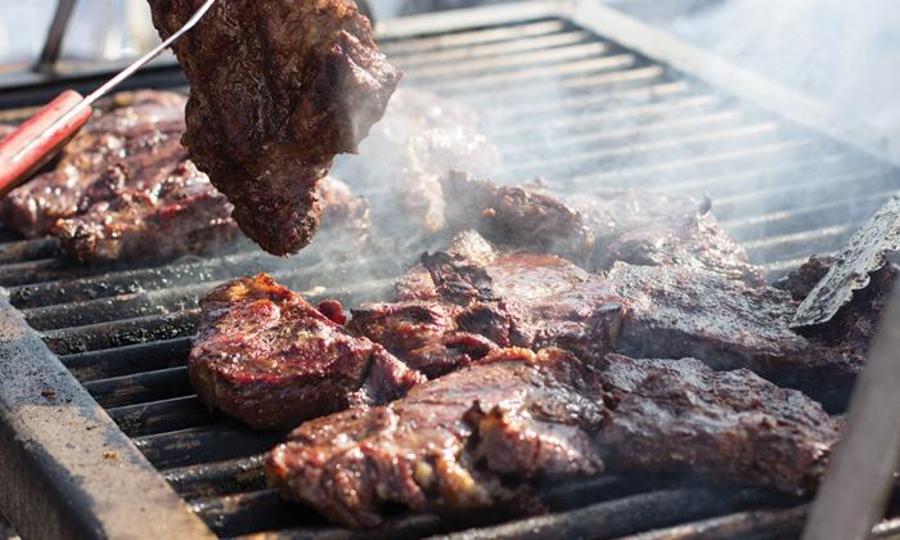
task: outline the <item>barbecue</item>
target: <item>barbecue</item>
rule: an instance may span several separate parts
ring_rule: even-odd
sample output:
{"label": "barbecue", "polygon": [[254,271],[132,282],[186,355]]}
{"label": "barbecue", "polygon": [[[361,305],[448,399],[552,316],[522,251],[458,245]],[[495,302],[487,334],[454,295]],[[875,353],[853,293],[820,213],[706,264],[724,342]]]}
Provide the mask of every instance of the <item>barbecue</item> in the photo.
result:
{"label": "barbecue", "polygon": [[[269,252],[277,254],[293,253],[308,245],[318,226],[316,187],[329,170],[337,153],[356,152],[360,141],[381,116],[401,76],[386,60],[373,42],[369,20],[357,12],[355,3],[348,0],[309,3],[286,0],[273,3],[242,0],[218,3],[200,25],[174,47],[192,85],[184,143],[201,170],[208,172],[214,185],[226,194],[235,207],[234,216],[244,232]],[[155,23],[163,36],[168,36],[183,26],[202,2],[191,0],[151,0]]]}
{"label": "barbecue", "polygon": [[[136,531],[160,537],[423,537],[446,534],[468,538],[594,537],[713,538],[799,535],[838,438],[861,424],[842,417],[855,379],[865,380],[870,347],[897,275],[889,256],[827,323],[794,327],[796,309],[836,263],[833,255],[900,185],[884,149],[841,131],[812,104],[588,0],[569,3],[527,3],[403,19],[375,26],[378,48],[405,79],[355,155],[341,156],[300,187],[322,231],[293,258],[271,257],[240,237],[228,202],[182,148],[148,170],[127,155],[114,167],[87,167],[93,153],[76,150],[105,118],[164,96],[183,103],[186,79],[168,59],[123,83],[133,91],[97,104],[94,119],[42,174],[59,174],[61,162],[86,163],[67,215],[48,218],[25,237],[5,220],[0,247],[0,355],[17,361],[0,361],[0,450],[4,455],[0,509],[25,536],[125,536]],[[18,122],[62,88],[90,89],[109,76],[0,88],[0,122]],[[876,537],[897,533],[895,504],[870,512]],[[227,140],[217,119],[194,142]],[[248,21],[257,5],[218,2],[216,9],[241,9]],[[172,140],[186,130],[180,114],[173,118]],[[207,94],[187,68],[194,98]],[[138,112],[132,119],[151,126],[151,117]]]}

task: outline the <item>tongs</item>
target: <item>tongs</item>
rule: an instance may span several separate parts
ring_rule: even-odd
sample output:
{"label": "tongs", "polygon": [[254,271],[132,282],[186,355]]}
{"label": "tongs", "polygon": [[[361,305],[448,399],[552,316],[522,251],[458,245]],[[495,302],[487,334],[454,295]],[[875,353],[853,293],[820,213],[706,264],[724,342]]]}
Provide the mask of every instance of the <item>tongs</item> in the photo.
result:
{"label": "tongs", "polygon": [[0,199],[25,181],[32,174],[51,159],[55,153],[74,137],[92,116],[92,106],[99,99],[107,94],[165,50],[196,25],[218,0],[207,0],[184,25],[155,48],[124,69],[86,97],[71,89],[63,92],[0,141]]}

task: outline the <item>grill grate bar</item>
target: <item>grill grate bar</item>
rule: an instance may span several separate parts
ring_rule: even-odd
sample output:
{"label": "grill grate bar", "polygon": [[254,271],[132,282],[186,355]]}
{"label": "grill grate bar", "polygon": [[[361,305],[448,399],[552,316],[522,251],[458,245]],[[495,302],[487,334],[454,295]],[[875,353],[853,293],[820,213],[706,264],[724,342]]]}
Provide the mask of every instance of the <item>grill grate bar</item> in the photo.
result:
{"label": "grill grate bar", "polygon": [[116,377],[144,371],[164,369],[184,365],[184,359],[190,351],[190,337],[181,337],[172,339],[154,341],[116,348],[68,355],[61,358],[63,364],[82,382],[99,379]]}
{"label": "grill grate bar", "polygon": [[455,48],[463,48],[481,44],[512,40],[527,39],[546,34],[550,34],[563,31],[569,26],[561,20],[549,20],[523,24],[497,27],[465,32],[441,34],[436,36],[405,38],[401,41],[397,40],[387,40],[379,42],[379,46],[384,53],[389,56],[404,54],[422,54],[434,49],[447,50]]}
{"label": "grill grate bar", "polygon": [[166,470],[163,477],[183,496],[190,499],[194,498],[219,496],[241,492],[261,490],[266,488],[263,466],[266,454],[257,454],[251,456],[208,464],[195,465]]}
{"label": "grill grate bar", "polygon": [[582,31],[569,31],[567,32],[542,35],[525,39],[515,39],[499,42],[494,42],[462,48],[427,51],[416,51],[411,54],[400,54],[388,52],[391,62],[397,64],[405,71],[447,62],[469,62],[473,60],[483,60],[504,55],[555,48],[582,43],[592,39],[590,35]]}
{"label": "grill grate bar", "polygon": [[109,414],[124,432],[131,437],[157,435],[181,431],[188,429],[207,427],[216,422],[220,422],[224,419],[219,415],[214,413],[194,395],[189,395],[181,397],[141,404],[120,406],[108,410]]}
{"label": "grill grate bar", "polygon": [[120,377],[93,381],[83,384],[99,404],[106,408],[161,400],[195,394],[189,383],[186,367],[182,366]]}
{"label": "grill grate bar", "polygon": [[193,428],[172,432],[142,436],[134,439],[135,444],[158,469],[165,469],[218,461],[222,461],[265,452],[274,447],[284,436],[278,433],[254,432],[230,421],[208,427]]}
{"label": "grill grate bar", "polygon": [[59,252],[58,244],[56,240],[52,238],[39,238],[34,239],[11,242],[0,245],[0,265],[33,260],[52,258],[57,256]]}

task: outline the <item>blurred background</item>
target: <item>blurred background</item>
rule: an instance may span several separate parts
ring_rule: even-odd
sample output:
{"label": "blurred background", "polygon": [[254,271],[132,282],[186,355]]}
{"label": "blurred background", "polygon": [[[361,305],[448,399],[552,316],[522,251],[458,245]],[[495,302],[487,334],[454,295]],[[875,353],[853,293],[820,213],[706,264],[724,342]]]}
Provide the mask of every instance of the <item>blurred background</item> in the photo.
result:
{"label": "blurred background", "polygon": [[[744,66],[763,73],[787,85],[810,94],[855,119],[873,124],[893,137],[900,136],[900,99],[896,98],[900,84],[900,4],[895,0],[602,0],[638,18],[666,30],[702,48],[712,50]],[[158,40],[149,20],[146,0],[78,0],[62,49],[63,60],[71,66],[84,62],[128,58],[152,46]],[[56,0],[0,0],[0,72],[28,70],[38,56],[56,5]],[[499,2],[503,0],[370,0],[373,12],[378,19]]]}

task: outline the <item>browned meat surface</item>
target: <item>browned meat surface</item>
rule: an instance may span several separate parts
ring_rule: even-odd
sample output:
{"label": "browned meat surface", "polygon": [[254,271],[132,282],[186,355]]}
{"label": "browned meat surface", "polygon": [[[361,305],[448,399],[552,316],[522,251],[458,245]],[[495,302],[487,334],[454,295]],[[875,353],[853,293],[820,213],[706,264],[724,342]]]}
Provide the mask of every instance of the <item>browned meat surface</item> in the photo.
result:
{"label": "browned meat surface", "polygon": [[[460,168],[480,176],[490,174],[500,161],[499,150],[478,130],[478,117],[474,112],[459,104],[422,90],[399,89],[388,106],[383,119],[372,128],[369,136],[361,143],[359,156],[346,156],[339,160],[336,170],[358,190],[379,186],[380,196],[373,194],[378,210],[376,221],[380,229],[391,235],[421,235],[435,233],[444,227],[444,196],[439,179],[452,170]],[[397,215],[405,216],[401,221]]]}
{"label": "browned meat surface", "polygon": [[499,186],[488,180],[479,180],[465,173],[454,172],[444,178],[442,184],[447,204],[445,215],[449,225],[454,229],[475,229],[487,239],[498,244],[560,255],[582,265],[586,264],[595,246],[594,233],[586,225],[582,216],[560,200],[552,196],[522,187]]}
{"label": "browned meat surface", "polygon": [[332,520],[355,528],[379,525],[384,505],[397,504],[417,510],[456,514],[487,507],[505,507],[525,513],[542,511],[536,490],[544,480],[599,474],[603,469],[657,473],[696,473],[739,484],[776,488],[791,493],[803,493],[816,485],[840,427],[818,405],[800,392],[782,389],[745,370],[718,373],[696,360],[636,360],[613,354],[586,363],[556,348],[533,353],[522,349],[506,349],[493,353],[477,364],[415,387],[406,397],[383,407],[342,412],[303,424],[267,457],[267,477],[288,498],[310,505]]}
{"label": "browned meat surface", "polygon": [[529,500],[531,481],[595,474],[603,470],[602,460],[590,437],[600,424],[603,407],[595,372],[562,351],[533,352],[518,349],[498,351],[479,364],[414,388],[405,398],[382,407],[347,411],[308,422],[293,432],[288,443],[278,446],[267,459],[268,478],[287,497],[310,505],[334,521],[354,527],[375,526],[382,520],[381,509],[388,502],[419,510],[433,510],[451,513]]}
{"label": "browned meat surface", "polygon": [[111,262],[119,260],[154,260],[169,259],[180,255],[213,252],[221,246],[231,243],[238,235],[238,230],[230,215],[231,209],[224,196],[214,189],[206,176],[198,171],[190,161],[182,160],[173,171],[165,164],[162,168],[170,173],[165,178],[150,173],[150,181],[138,187],[131,187],[127,171],[116,169],[97,182],[83,198],[86,210],[76,216],[58,221],[49,233],[59,238],[62,249],[73,259],[83,262]]}
{"label": "browned meat surface", "polygon": [[[897,265],[889,264],[872,274],[869,286],[854,292],[852,300],[840,309],[829,323],[797,330],[811,342],[812,346],[804,353],[805,361],[813,365],[836,366],[853,366],[855,373],[864,364],[869,347],[877,329],[881,317],[900,270]],[[829,270],[835,260],[830,256],[815,256],[797,270],[776,283],[775,287],[788,291],[796,301],[802,301]],[[846,384],[819,398],[828,410],[841,411],[845,409],[854,378],[848,377]],[[815,384],[810,380],[809,385]]]}
{"label": "browned meat surface", "polygon": [[318,197],[321,201],[322,211],[321,224],[323,229],[339,230],[343,233],[348,233],[353,235],[354,240],[360,243],[368,239],[371,227],[370,214],[370,204],[365,198],[354,194],[346,183],[332,176],[328,176],[322,180],[318,187]]}
{"label": "browned meat surface", "polygon": [[425,378],[409,369],[378,345],[367,339],[351,335],[332,319],[342,310],[329,303],[324,308],[328,316],[309,304],[299,295],[277,284],[266,274],[237,280],[216,288],[201,301],[202,314],[200,327],[189,358],[189,373],[192,384],[204,402],[258,429],[286,429],[296,426],[300,421],[354,406],[374,405],[387,402],[405,394],[407,390]]}
{"label": "browned meat surface", "polygon": [[610,191],[589,199],[579,198],[574,205],[582,214],[586,222],[596,235],[597,246],[592,263],[593,269],[608,270],[615,261],[622,261],[633,265],[654,266],[676,265],[716,272],[728,278],[742,280],[751,285],[760,286],[766,284],[761,269],[750,264],[745,250],[721,229],[711,211],[710,200],[698,202],[688,198],[649,192],[631,190],[627,191]]}
{"label": "browned meat surface", "polygon": [[708,201],[700,204],[687,198],[637,191],[611,191],[592,198],[574,197],[571,205],[538,187],[499,186],[488,180],[480,180],[468,174],[456,172],[443,179],[443,188],[447,201],[446,218],[454,228],[473,227],[492,242],[561,255],[592,271],[606,271],[617,261],[644,266],[665,266],[674,265],[713,271],[731,279],[738,279],[755,286],[765,285],[762,271],[748,262],[746,252],[721,229],[710,212]]}
{"label": "browned meat surface", "polygon": [[831,446],[839,439],[840,426],[819,405],[798,391],[782,389],[745,369],[717,373],[696,359],[634,359],[614,354],[607,357],[602,370],[603,387],[608,392],[606,417],[597,439],[611,468],[655,473],[678,471],[709,474],[719,480],[774,488],[791,493],[807,493],[815,487],[823,474]]}
{"label": "browned meat surface", "polygon": [[4,223],[29,237],[47,234],[59,219],[73,217],[87,210],[93,203],[91,186],[99,183],[118,182],[122,179],[130,186],[140,190],[146,185],[156,185],[167,177],[187,155],[179,141],[184,130],[183,111],[186,99],[175,93],[149,91],[127,94],[102,106],[85,128],[64,148],[54,169],[41,175],[10,193],[0,204],[0,213]]}
{"label": "browned meat surface", "polygon": [[[210,174],[211,180],[234,203],[234,216],[244,232],[269,252],[280,254],[295,252],[309,243],[318,226],[319,211],[315,187],[328,172],[337,153],[357,152],[358,144],[381,117],[401,75],[386,60],[373,42],[369,20],[359,14],[353,0],[274,1],[232,0],[217,3],[196,27],[173,47],[191,84],[191,98],[187,108],[187,132],[183,140],[200,169]],[[150,0],[154,23],[164,37],[181,27],[204,0]]]}
{"label": "browned meat surface", "polygon": [[862,365],[860,360],[817,347],[787,327],[797,305],[786,292],[769,287],[753,288],[740,281],[728,279],[714,272],[675,266],[650,267],[615,263],[608,274],[608,281],[615,291],[624,298],[626,307],[617,347],[617,352],[638,357],[695,357],[718,369],[747,368],[781,385],[800,389],[830,407],[836,396],[847,395]]}
{"label": "browned meat surface", "polygon": [[482,357],[494,348],[514,346],[533,348],[557,346],[591,357],[601,355],[612,349],[618,329],[621,301],[602,279],[555,255],[493,252],[489,245],[472,232],[459,236],[449,251],[424,255],[423,262],[427,275],[415,268],[402,282],[401,296],[408,299],[395,303],[368,304],[354,310],[350,327],[357,333],[382,344],[407,364],[431,377],[438,376]]}

